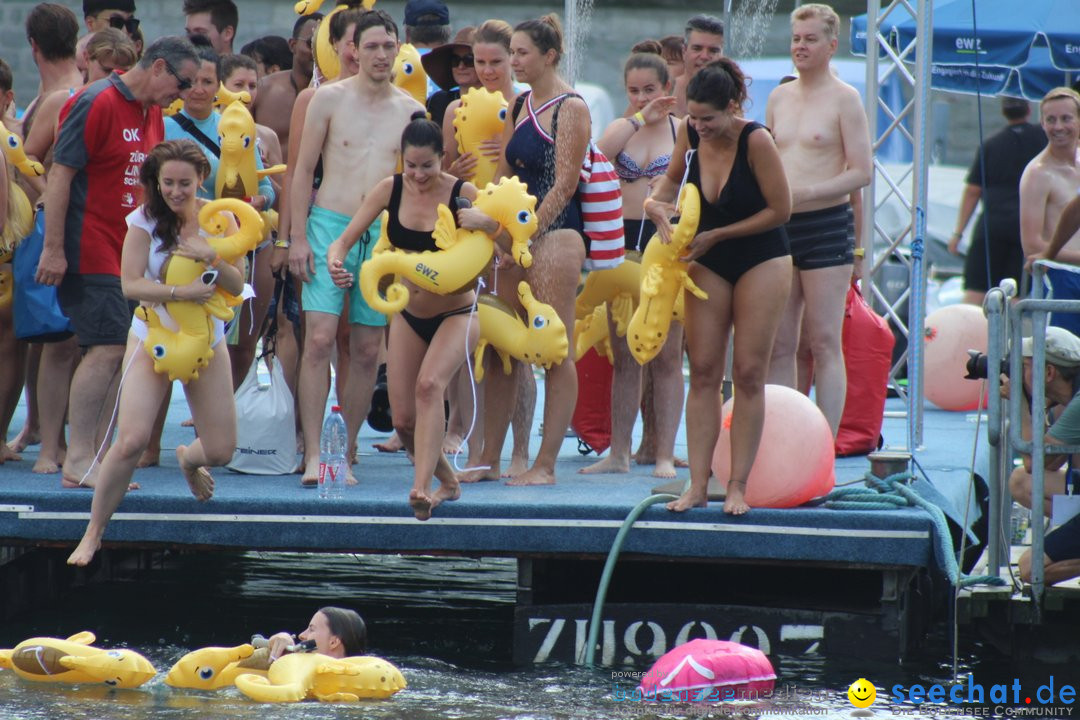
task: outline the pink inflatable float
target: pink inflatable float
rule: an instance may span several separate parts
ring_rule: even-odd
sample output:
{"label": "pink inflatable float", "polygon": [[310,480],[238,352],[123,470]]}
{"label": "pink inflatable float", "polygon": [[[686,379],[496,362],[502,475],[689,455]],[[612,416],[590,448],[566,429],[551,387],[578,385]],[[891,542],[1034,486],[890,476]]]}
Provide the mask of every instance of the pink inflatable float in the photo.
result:
{"label": "pink inflatable float", "polygon": [[965,379],[968,348],[985,354],[988,346],[988,335],[987,322],[980,308],[972,305],[960,304],[940,308],[926,318],[924,336],[924,396],[941,409],[955,411],[975,410],[979,406],[982,383]]}
{"label": "pink inflatable float", "polygon": [[[750,507],[779,508],[795,507],[831,491],[835,485],[834,464],[834,441],[828,422],[814,403],[796,390],[776,385],[765,385],[765,419],[759,449],[747,481],[746,500]],[[733,408],[739,394],[736,388],[736,397],[723,404],[721,432],[713,454],[712,471],[725,489],[730,476],[731,454],[730,430]]]}
{"label": "pink inflatable float", "polygon": [[695,639],[675,648],[659,658],[645,675],[638,689],[643,699],[662,701],[669,698],[679,701],[721,701],[760,697],[773,689],[776,677],[773,667],[765,654],[759,650],[730,641]]}

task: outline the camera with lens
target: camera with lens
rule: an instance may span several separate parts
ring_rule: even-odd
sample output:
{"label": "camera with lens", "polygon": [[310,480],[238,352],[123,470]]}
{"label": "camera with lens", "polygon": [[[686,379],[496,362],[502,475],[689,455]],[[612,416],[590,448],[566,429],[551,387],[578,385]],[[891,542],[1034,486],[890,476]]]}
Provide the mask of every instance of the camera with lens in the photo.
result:
{"label": "camera with lens", "polygon": [[[966,372],[965,379],[977,380],[988,378],[988,369],[989,360],[987,355],[976,350],[969,349],[967,352],[969,357],[966,363]],[[999,374],[1009,375],[1009,364],[1007,359],[1002,359],[1000,365]]]}

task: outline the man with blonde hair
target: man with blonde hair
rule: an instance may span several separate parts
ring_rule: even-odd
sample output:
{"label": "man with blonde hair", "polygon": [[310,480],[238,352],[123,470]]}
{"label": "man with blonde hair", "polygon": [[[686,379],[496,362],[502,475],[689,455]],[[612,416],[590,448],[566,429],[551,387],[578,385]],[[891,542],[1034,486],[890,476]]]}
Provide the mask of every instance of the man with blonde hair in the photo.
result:
{"label": "man with blonde hair", "polygon": [[786,229],[790,240],[794,275],[790,297],[774,346],[768,382],[796,388],[796,356],[802,327],[807,333],[813,361],[816,401],[836,435],[846,398],[846,377],[841,339],[846,294],[856,256],[862,257],[862,249],[855,250],[854,219],[849,196],[867,185],[871,178],[871,146],[867,121],[859,92],[832,73],[829,65],[838,45],[839,18],[830,6],[815,3],[801,6],[792,13],[791,55],[799,77],[772,90],[766,108],[766,126],[771,126],[792,191],[792,215]]}
{"label": "man with blonde hair", "polygon": [[[1058,260],[1071,265],[1080,264],[1080,233],[1060,239],[1052,249],[1050,241],[1066,206],[1080,191],[1080,155],[1077,148],[1080,135],[1080,96],[1069,87],[1059,87],[1048,92],[1040,102],[1040,122],[1048,140],[1046,147],[1027,164],[1020,181],[1020,222],[1021,242],[1025,256]],[[1080,274],[1065,267],[1048,267],[1046,275],[1054,299],[1080,299]],[[1080,333],[1080,317],[1072,313],[1054,313],[1050,324],[1066,328],[1075,333]]]}

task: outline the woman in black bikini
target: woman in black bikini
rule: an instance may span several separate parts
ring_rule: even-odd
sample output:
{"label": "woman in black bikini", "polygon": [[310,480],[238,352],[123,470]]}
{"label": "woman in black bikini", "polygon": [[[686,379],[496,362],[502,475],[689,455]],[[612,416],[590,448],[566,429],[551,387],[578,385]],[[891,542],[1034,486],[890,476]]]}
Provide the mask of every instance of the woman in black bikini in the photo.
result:
{"label": "woman in black bikini", "polygon": [[[408,498],[418,520],[426,520],[438,504],[460,497],[458,478],[441,450],[444,437],[444,391],[456,371],[476,346],[479,330],[476,319],[470,316],[476,296],[473,290],[451,295],[438,295],[421,289],[403,279],[411,292],[407,308],[391,320],[388,344],[388,389],[395,430],[414,460],[414,486]],[[403,172],[382,180],[371,191],[342,234],[327,250],[327,263],[331,277],[339,287],[350,287],[357,279],[343,267],[342,259],[380,213],[387,209],[389,217],[384,228],[394,247],[415,252],[437,249],[432,236],[439,203],[455,209],[459,199],[476,200],[476,187],[442,171],[443,141],[441,128],[418,113],[402,133]],[[476,209],[460,214],[462,228],[486,230],[497,223]],[[432,476],[440,481],[439,489],[431,493]]]}
{"label": "woman in black bikini", "polygon": [[724,511],[743,515],[749,508],[744,499],[746,481],[758,450],[764,418],[764,384],[776,331],[791,286],[790,257],[787,237],[782,226],[790,217],[791,195],[780,158],[768,128],[740,117],[746,94],[745,78],[736,63],[724,58],[701,69],[687,84],[688,116],[680,127],[670,166],[645,204],[645,212],[656,225],[663,241],[670,242],[674,200],[684,175],[701,193],[701,217],[696,235],[682,259],[691,261],[689,276],[709,297],[703,301],[686,293],[686,332],[690,361],[690,389],[686,406],[688,450],[692,487],[667,507],[676,512],[706,505],[711,459],[720,431],[720,399],[729,331],[735,325],[733,375],[737,395],[731,428],[731,470]]}

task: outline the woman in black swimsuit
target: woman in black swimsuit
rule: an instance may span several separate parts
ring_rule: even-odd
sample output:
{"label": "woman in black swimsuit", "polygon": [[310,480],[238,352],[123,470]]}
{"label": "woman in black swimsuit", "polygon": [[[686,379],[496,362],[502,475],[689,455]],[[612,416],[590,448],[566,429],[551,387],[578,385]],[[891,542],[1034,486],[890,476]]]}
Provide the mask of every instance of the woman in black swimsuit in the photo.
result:
{"label": "woman in black swimsuit", "polygon": [[[476,296],[473,290],[450,295],[438,295],[421,289],[403,279],[411,294],[407,308],[392,319],[389,332],[387,366],[388,389],[395,430],[414,460],[414,486],[408,498],[418,520],[427,520],[435,506],[461,496],[457,476],[442,452],[444,433],[444,392],[451,378],[475,347],[480,332],[476,318],[469,316]],[[389,216],[384,229],[394,247],[415,252],[437,249],[432,236],[440,203],[455,209],[459,197],[472,202],[478,197],[475,186],[442,171],[443,141],[441,128],[418,113],[402,134],[403,172],[382,180],[370,192],[342,234],[327,250],[327,263],[331,277],[339,287],[350,287],[357,279],[343,267],[342,260],[367,227],[386,209]],[[476,209],[461,214],[461,227],[485,230],[498,224]],[[439,489],[431,493],[432,476],[440,481]]]}
{"label": "woman in black swimsuit", "polygon": [[701,216],[697,234],[682,259],[692,261],[689,276],[709,297],[703,301],[686,292],[686,333],[690,362],[690,389],[686,406],[688,450],[692,487],[667,508],[676,511],[706,506],[710,463],[720,428],[720,396],[729,332],[734,324],[733,377],[737,395],[731,428],[731,470],[724,511],[743,515],[749,508],[744,499],[746,481],[758,449],[764,418],[764,382],[779,321],[790,289],[790,259],[787,238],[782,226],[790,217],[791,199],[787,180],[770,132],[763,126],[740,117],[747,90],[742,71],[726,57],[700,70],[688,83],[688,118],[681,125],[667,175],[659,181],[644,209],[665,242],[670,242],[672,205],[685,172],[687,182],[695,184],[701,195]]}

